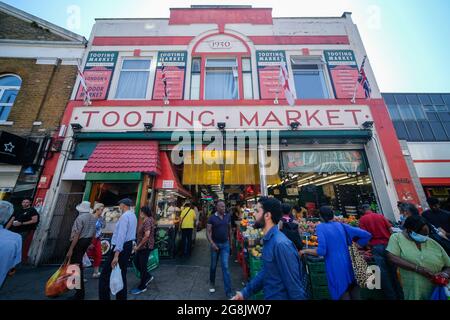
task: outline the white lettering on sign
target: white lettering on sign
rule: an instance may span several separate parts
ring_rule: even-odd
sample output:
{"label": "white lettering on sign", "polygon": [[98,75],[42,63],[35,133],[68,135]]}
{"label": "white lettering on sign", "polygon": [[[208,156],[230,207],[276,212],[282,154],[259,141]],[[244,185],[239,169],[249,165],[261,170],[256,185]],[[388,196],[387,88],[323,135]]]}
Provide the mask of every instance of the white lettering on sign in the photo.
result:
{"label": "white lettering on sign", "polygon": [[232,44],[231,41],[211,41],[210,43],[210,47],[213,49],[230,49],[232,48]]}
{"label": "white lettering on sign", "polygon": [[174,187],[174,181],[172,180],[163,180],[162,184],[162,188],[165,189],[173,189]]}
{"label": "white lettering on sign", "polygon": [[343,105],[345,106],[281,106],[235,107],[231,106],[211,107],[141,107],[137,106],[129,107],[79,107],[75,108],[72,116],[71,123],[78,123],[83,127],[83,131],[144,131],[144,123],[153,123],[153,131],[164,131],[180,129],[194,129],[200,127],[207,129],[215,129],[220,121],[226,123],[226,129],[261,129],[288,130],[293,122],[299,122],[299,130],[325,129],[351,129],[360,128],[364,122],[373,120],[368,106]]}

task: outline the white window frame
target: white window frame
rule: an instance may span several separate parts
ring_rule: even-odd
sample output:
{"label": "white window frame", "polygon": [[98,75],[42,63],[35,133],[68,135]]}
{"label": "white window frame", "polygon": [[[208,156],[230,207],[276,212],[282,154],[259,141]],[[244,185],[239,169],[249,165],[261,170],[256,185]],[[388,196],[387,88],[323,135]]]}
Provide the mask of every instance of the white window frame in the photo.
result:
{"label": "white window frame", "polygon": [[[133,52],[127,52],[119,54],[118,62],[115,69],[110,89],[108,96],[108,100],[119,100],[117,101],[126,100],[142,100],[140,101],[148,100],[152,100],[155,78],[157,63],[157,53],[145,53],[145,55],[135,57]],[[117,91],[123,64],[125,60],[150,60],[150,69],[148,69],[149,73],[148,86],[145,98],[116,98]]]}
{"label": "white window frame", "polygon": [[[320,68],[322,72],[326,90],[328,95],[328,97],[321,99],[334,99],[334,92],[326,63],[324,60],[323,56],[316,55],[308,56],[304,56],[299,53],[297,54],[293,54],[287,55],[288,66],[292,83],[294,88],[292,88],[295,93],[296,99],[300,99],[297,94],[296,89],[293,64],[294,59],[301,62],[295,64],[305,64],[307,65],[312,64],[316,64]],[[319,99],[318,97],[314,99]]]}
{"label": "white window frame", "polygon": [[[240,99],[249,100],[254,100],[255,98],[255,94],[253,77],[254,69],[253,70],[252,58],[250,57],[240,57],[242,65],[242,74],[243,94],[244,96]],[[249,83],[251,86],[251,98],[246,98],[245,95],[246,88],[245,87],[245,82],[244,75],[250,75],[250,83]],[[245,59],[249,60],[249,62],[250,70],[248,71],[244,70],[244,61]]]}
{"label": "white window frame", "polygon": [[[17,90],[17,93],[19,93],[21,88],[21,86],[0,86],[0,101],[3,96],[4,92],[8,90]],[[3,109],[5,107],[11,107],[11,111],[14,104],[15,103],[4,103],[0,102],[0,110],[1,109]],[[9,76],[12,76],[18,78],[22,83],[22,81],[21,77],[15,74],[2,74],[0,77],[1,78]],[[0,123],[5,123],[9,120],[5,119],[7,120],[0,120]],[[9,113],[8,116],[9,118]]]}
{"label": "white window frame", "polygon": [[237,87],[237,99],[227,99],[225,100],[233,101],[237,101],[241,99],[239,91],[240,86],[240,82],[239,82],[241,77],[239,75],[238,61],[239,57],[232,55],[228,56],[214,56],[206,57],[204,75],[203,94],[204,100],[209,100],[207,99],[206,98],[206,88],[207,90],[206,81],[208,65],[208,60],[230,60],[234,59],[236,63],[235,67],[233,67],[233,73],[237,73],[237,79],[236,83]]}

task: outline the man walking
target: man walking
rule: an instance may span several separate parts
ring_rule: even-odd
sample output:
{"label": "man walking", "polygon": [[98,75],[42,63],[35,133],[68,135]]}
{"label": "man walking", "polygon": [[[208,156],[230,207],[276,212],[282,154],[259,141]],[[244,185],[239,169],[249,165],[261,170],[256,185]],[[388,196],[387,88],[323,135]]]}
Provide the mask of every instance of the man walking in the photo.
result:
{"label": "man walking", "polygon": [[96,231],[96,225],[97,219],[94,215],[89,201],[84,201],[75,208],[79,213],[73,225],[70,238],[71,244],[66,257],[70,265],[71,264],[78,264],[80,271],[80,289],[76,289],[76,294],[70,299],[75,300],[84,300],[85,296],[84,277],[83,257],[91,243]]}
{"label": "man walking", "polygon": [[128,199],[124,199],[118,202],[122,214],[115,227],[111,242],[112,248],[110,255],[103,265],[99,282],[99,300],[110,300],[110,276],[113,269],[118,265],[120,266],[124,288],[116,294],[116,300],[127,300],[127,269],[129,260],[132,253],[133,245],[133,241],[136,240],[137,220],[135,213],[131,208],[132,206],[132,200]]}
{"label": "man walking", "polygon": [[450,239],[450,212],[447,211],[440,208],[439,200],[436,198],[429,198],[427,201],[430,207],[430,209],[423,212],[422,216],[431,224],[438,229],[441,234]]}
{"label": "man walking", "polygon": [[6,226],[6,229],[21,235],[23,248],[22,249],[22,262],[25,263],[28,257],[28,250],[31,244],[32,238],[37,227],[39,222],[39,215],[36,209],[32,205],[32,200],[28,198],[24,198],[22,202],[22,209],[16,210]]}
{"label": "man walking", "polygon": [[229,261],[232,237],[231,218],[229,214],[225,212],[225,203],[222,201],[218,201],[216,207],[216,213],[209,218],[207,225],[207,238],[211,245],[211,255],[210,278],[210,293],[215,293],[215,281],[217,264],[219,259],[220,259],[223,276],[225,292],[228,299],[232,297],[231,279],[229,271]]}
{"label": "man walking", "polygon": [[247,285],[242,291],[237,293],[232,300],[243,300],[249,298],[263,289],[265,300],[306,300],[308,296],[302,280],[305,276],[300,258],[295,246],[278,228],[278,224],[282,216],[281,202],[273,198],[262,197],[258,202],[255,226],[255,228],[263,229],[264,235],[264,243],[262,259],[263,263],[262,270]]}
{"label": "man walking", "polygon": [[389,242],[390,237],[392,233],[392,227],[390,223],[383,215],[375,213],[371,211],[370,205],[365,204],[361,207],[363,216],[361,218],[359,222],[359,227],[373,235],[368,245],[372,248],[372,252],[376,265],[380,268],[381,274],[381,285],[384,295],[387,300],[403,300],[403,293],[397,278],[396,268],[387,260],[386,253],[386,248]]}

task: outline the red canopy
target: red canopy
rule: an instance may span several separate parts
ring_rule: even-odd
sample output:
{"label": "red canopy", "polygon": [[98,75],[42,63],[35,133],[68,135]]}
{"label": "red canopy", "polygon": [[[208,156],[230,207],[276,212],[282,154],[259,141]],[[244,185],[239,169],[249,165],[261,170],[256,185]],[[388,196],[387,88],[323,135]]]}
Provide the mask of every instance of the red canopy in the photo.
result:
{"label": "red canopy", "polygon": [[159,153],[158,155],[159,147],[158,142],[154,141],[104,141],[99,143],[82,171],[88,173],[119,173],[140,172],[155,175],[160,174]]}
{"label": "red canopy", "polygon": [[157,176],[155,184],[155,189],[174,189],[185,196],[189,197],[191,196],[190,192],[186,190],[180,182],[179,178],[176,174],[173,166],[169,159],[168,153],[160,150],[159,155],[161,170],[161,174]]}

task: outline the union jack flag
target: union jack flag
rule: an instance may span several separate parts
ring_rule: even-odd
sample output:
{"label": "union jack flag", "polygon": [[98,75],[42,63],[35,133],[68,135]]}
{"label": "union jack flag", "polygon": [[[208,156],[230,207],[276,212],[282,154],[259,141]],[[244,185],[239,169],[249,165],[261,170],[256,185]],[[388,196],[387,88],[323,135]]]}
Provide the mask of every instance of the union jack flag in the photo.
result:
{"label": "union jack flag", "polygon": [[363,88],[365,93],[365,97],[368,99],[370,98],[371,92],[371,88],[364,69],[367,56],[365,56],[361,65],[360,72],[359,70],[358,82]]}
{"label": "union jack flag", "polygon": [[167,83],[166,68],[164,64],[162,64],[161,75],[162,80],[164,88],[164,96],[163,100],[168,100],[168,92]]}

